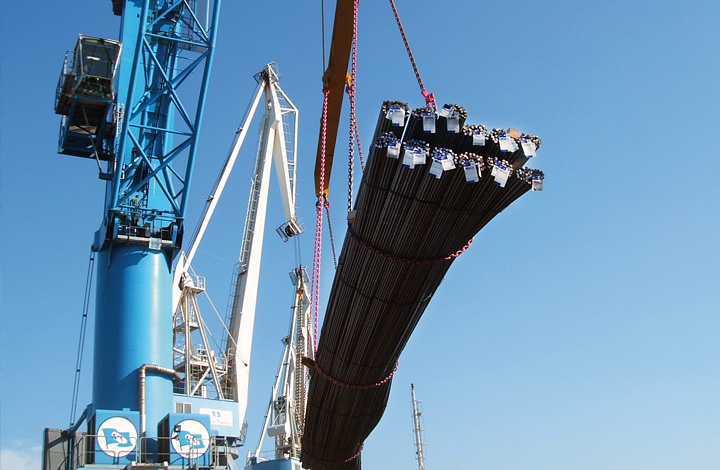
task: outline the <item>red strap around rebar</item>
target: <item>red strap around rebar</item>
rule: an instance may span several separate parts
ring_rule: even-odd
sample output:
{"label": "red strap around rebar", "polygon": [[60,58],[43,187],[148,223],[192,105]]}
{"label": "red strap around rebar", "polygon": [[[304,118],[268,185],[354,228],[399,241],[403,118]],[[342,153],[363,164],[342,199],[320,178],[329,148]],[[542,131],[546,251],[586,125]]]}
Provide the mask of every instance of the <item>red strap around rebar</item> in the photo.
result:
{"label": "red strap around rebar", "polygon": [[459,256],[467,250],[472,245],[473,239],[470,239],[464,247],[446,256],[437,258],[417,259],[401,257],[387,253],[371,245],[358,237],[356,233],[352,229],[352,225],[348,223],[348,234],[354,241],[371,252],[392,260],[410,264],[436,264],[445,261],[451,260]]}
{"label": "red strap around rebar", "polygon": [[316,457],[312,457],[312,460],[315,461],[322,462],[323,464],[336,465],[344,464],[350,462],[354,460],[360,456],[364,448],[364,444],[365,443],[361,444],[360,448],[356,454],[351,457],[341,461],[327,461]]}
{"label": "red strap around rebar", "polygon": [[364,448],[364,443],[363,443],[357,453],[353,456],[343,461],[342,463],[347,463],[352,461],[360,456]]}
{"label": "red strap around rebar", "polygon": [[399,364],[397,361],[392,372],[386,377],[380,381],[375,383],[369,384],[352,384],[346,383],[335,378],[331,376],[321,369],[316,359],[315,361],[315,369],[318,373],[329,381],[336,385],[346,388],[363,390],[375,388],[383,385],[389,381],[393,376],[398,368]]}
{"label": "red strap around rebar", "polygon": [[428,93],[425,89],[417,66],[404,30],[394,0],[390,0],[390,3],[403,40],[405,46],[414,71],[422,94],[426,102],[426,106],[434,111],[437,110],[434,94]]}

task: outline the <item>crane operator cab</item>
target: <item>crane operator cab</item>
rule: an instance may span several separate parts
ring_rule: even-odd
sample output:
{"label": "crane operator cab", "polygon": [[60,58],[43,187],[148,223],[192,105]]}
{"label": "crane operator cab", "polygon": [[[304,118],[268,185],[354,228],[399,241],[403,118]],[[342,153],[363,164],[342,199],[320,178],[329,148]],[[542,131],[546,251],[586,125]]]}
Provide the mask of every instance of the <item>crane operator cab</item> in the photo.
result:
{"label": "crane operator cab", "polygon": [[109,160],[113,143],[114,129],[113,105],[115,98],[114,79],[117,71],[122,45],[119,41],[80,35],[74,50],[67,51],[56,90],[55,113],[62,116],[58,153],[103,160]]}

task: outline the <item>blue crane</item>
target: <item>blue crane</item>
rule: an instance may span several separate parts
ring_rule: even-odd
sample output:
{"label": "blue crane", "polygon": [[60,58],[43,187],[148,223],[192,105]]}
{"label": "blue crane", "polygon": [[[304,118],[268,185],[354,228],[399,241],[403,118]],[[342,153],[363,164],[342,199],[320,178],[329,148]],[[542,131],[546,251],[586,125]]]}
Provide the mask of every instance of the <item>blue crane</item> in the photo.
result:
{"label": "blue crane", "polygon": [[[200,450],[208,446],[209,419],[184,415],[174,420],[173,389],[182,378],[173,368],[173,332],[169,326],[172,313],[172,265],[182,243],[186,210],[220,16],[220,0],[111,0],[114,14],[122,17],[119,41],[80,35],[75,49],[67,53],[57,89],[55,111],[62,116],[58,153],[95,160],[106,186],[102,223],[92,245],[97,258],[96,313],[92,402],[72,428],[61,433],[62,447],[50,446],[52,430],[46,430],[45,468],[61,468],[53,463],[53,452],[66,452],[64,468],[81,468],[87,464],[117,466],[140,460],[153,463],[172,460],[171,453],[187,460],[199,460]],[[86,452],[81,455],[76,440],[82,421],[87,422]]]}

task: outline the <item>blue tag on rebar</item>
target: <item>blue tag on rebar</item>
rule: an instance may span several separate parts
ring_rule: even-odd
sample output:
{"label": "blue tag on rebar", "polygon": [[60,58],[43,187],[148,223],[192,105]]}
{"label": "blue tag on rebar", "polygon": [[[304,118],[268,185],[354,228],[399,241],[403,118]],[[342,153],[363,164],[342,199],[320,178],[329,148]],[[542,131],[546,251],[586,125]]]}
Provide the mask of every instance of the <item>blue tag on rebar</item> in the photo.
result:
{"label": "blue tag on rebar", "polygon": [[542,180],[538,178],[533,178],[531,183],[531,187],[532,191],[542,191],[543,189],[543,180]]}
{"label": "blue tag on rebar", "polygon": [[522,139],[521,142],[521,146],[526,157],[529,158],[536,157],[536,148],[534,143],[533,142],[526,139]]}
{"label": "blue tag on rebar", "polygon": [[436,121],[434,113],[423,113],[422,116],[423,127],[423,131],[427,133],[436,133]]}
{"label": "blue tag on rebar", "polygon": [[486,133],[483,131],[479,130],[475,130],[472,135],[473,137],[473,145],[478,146],[484,146],[486,141]]}
{"label": "blue tag on rebar", "polygon": [[439,160],[433,159],[429,173],[431,175],[437,179],[441,179],[440,178],[444,170],[442,164]]}
{"label": "blue tag on rebar", "polygon": [[387,155],[388,157],[397,159],[398,158],[400,154],[401,146],[400,142],[395,141],[397,142],[392,142],[388,144],[387,151]]}
{"label": "blue tag on rebar", "polygon": [[466,161],[463,165],[465,176],[467,183],[476,183],[480,181],[480,177],[476,163],[472,161]]}
{"label": "blue tag on rebar", "polygon": [[500,163],[495,163],[492,170],[491,175],[494,179],[494,183],[504,188],[510,175],[510,169],[506,166]]}
{"label": "blue tag on rebar", "polygon": [[402,165],[405,167],[410,168],[414,168],[414,156],[415,152],[413,147],[407,147],[406,145],[405,150],[403,156]]}
{"label": "blue tag on rebar", "polygon": [[499,142],[500,150],[503,152],[512,152],[513,144],[514,140],[509,137],[503,134],[499,136]]}
{"label": "blue tag on rebar", "polygon": [[386,117],[391,120],[393,126],[403,126],[405,119],[405,110],[401,106],[397,105],[391,105],[388,112]]}
{"label": "blue tag on rebar", "polygon": [[443,148],[436,148],[432,150],[432,157],[434,162],[438,161],[442,168],[442,171],[446,171],[451,170],[455,168],[455,156],[452,150]]}

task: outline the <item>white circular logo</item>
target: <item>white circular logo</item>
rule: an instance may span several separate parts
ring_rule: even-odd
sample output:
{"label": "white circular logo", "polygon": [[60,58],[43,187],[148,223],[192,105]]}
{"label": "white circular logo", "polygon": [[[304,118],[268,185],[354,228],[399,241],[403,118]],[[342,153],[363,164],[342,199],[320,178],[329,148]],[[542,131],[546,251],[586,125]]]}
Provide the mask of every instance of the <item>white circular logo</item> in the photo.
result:
{"label": "white circular logo", "polygon": [[210,438],[207,428],[201,422],[191,419],[187,419],[175,424],[171,440],[173,448],[182,457],[191,459],[200,457],[208,450]]}
{"label": "white circular logo", "polygon": [[138,437],[136,428],[131,421],[126,418],[117,416],[108,419],[103,422],[97,430],[97,440],[99,448],[107,455],[117,458],[126,456],[135,449]]}

